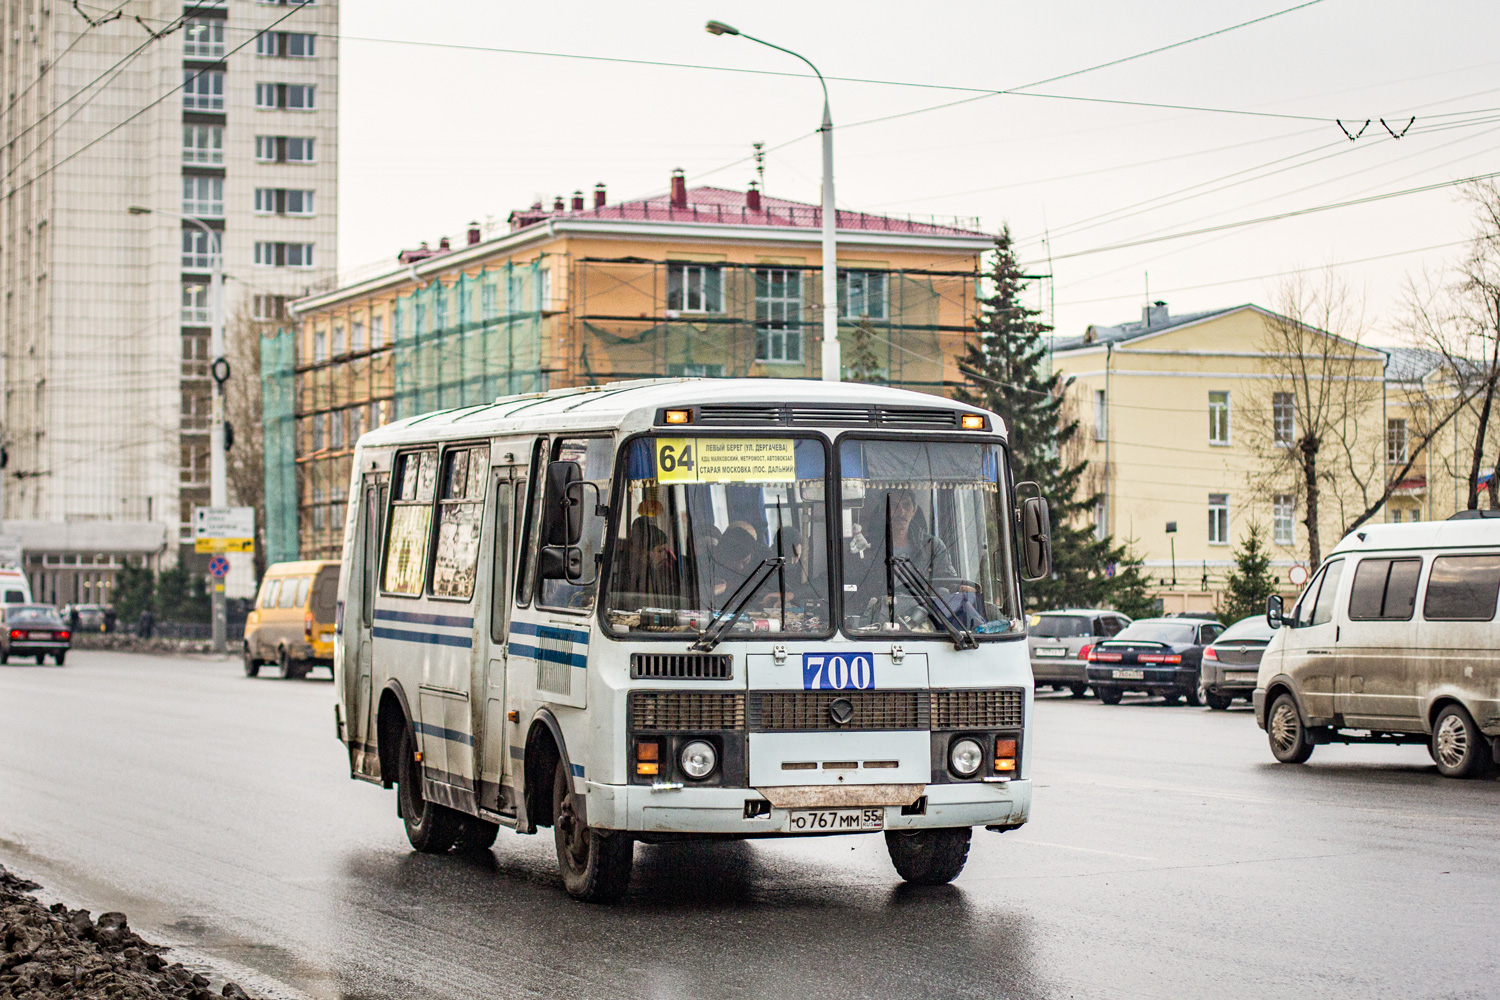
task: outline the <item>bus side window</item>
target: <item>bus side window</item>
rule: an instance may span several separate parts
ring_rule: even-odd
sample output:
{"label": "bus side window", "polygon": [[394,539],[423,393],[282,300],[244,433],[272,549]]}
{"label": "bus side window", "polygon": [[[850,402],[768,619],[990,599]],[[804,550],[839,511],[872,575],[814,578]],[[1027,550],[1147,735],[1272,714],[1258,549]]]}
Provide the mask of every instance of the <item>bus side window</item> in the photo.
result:
{"label": "bus side window", "polygon": [[487,444],[470,448],[447,449],[443,457],[444,469],[438,494],[438,521],[431,589],[432,596],[469,600],[473,594],[479,554],[485,490],[489,476],[489,449]]}
{"label": "bus side window", "polygon": [[392,483],[391,508],[384,558],[383,590],[388,593],[417,597],[424,590],[436,478],[437,453],[432,450],[399,454]]}
{"label": "bus side window", "polygon": [[511,561],[511,548],[513,541],[513,532],[511,524],[512,506],[512,483],[506,480],[498,480],[496,490],[492,595],[490,614],[490,632],[492,640],[497,643],[505,641],[509,593],[507,572]]}
{"label": "bus side window", "polygon": [[382,515],[385,509],[386,491],[383,482],[367,481],[365,490],[364,533],[363,543],[361,591],[361,623],[367,629],[373,624],[373,608],[382,541],[381,536]]}
{"label": "bus side window", "polygon": [[[526,501],[524,525],[517,550],[516,603],[517,607],[525,607],[530,603],[534,582],[534,576],[537,505],[535,497],[527,497]],[[542,466],[545,461],[547,442],[546,438],[539,438],[534,444],[530,467],[530,482],[542,482]]]}
{"label": "bus side window", "polygon": [[[583,481],[595,485],[597,490],[577,486],[574,499],[582,505],[583,511],[580,545],[582,550],[582,579],[594,578],[598,567],[597,556],[602,552],[606,520],[595,511],[595,504],[608,498],[610,477],[614,454],[613,440],[607,437],[558,439],[554,461],[576,462],[581,471]],[[537,599],[540,606],[585,610],[592,609],[597,581],[582,586],[561,578],[546,578],[541,580]],[[544,498],[545,503],[553,502],[551,498]]]}

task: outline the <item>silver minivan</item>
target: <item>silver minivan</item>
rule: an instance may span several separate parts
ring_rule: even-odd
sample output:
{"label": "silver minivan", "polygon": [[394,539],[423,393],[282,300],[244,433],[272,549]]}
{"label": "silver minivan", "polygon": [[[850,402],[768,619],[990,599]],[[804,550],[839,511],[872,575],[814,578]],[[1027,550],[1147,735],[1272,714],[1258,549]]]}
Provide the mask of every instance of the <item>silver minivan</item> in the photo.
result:
{"label": "silver minivan", "polygon": [[1500,634],[1495,621],[1500,594],[1500,518],[1469,516],[1441,522],[1370,525],[1344,538],[1319,569],[1289,612],[1275,595],[1269,601],[1267,621],[1278,630],[1261,661],[1254,698],[1257,722],[1267,733],[1272,754],[1282,763],[1303,763],[1319,743],[1425,744],[1442,775],[1475,778],[1493,773],[1500,748]]}

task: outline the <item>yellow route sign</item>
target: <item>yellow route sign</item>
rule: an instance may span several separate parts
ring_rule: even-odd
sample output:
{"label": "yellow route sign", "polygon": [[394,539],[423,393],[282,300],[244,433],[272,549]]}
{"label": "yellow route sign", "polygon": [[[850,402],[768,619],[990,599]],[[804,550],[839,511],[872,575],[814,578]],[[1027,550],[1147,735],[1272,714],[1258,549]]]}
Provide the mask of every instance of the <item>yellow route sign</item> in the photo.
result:
{"label": "yellow route sign", "polygon": [[657,480],[662,483],[791,482],[796,480],[794,438],[715,438],[696,437],[692,438],[656,438]]}

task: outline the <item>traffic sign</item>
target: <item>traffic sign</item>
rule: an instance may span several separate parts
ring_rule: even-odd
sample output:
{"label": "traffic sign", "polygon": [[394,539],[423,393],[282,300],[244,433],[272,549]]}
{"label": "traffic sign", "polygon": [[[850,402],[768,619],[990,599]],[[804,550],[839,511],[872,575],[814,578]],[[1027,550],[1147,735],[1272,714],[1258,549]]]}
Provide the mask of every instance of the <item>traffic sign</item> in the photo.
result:
{"label": "traffic sign", "polygon": [[209,574],[217,579],[222,578],[228,574],[230,567],[228,559],[223,555],[216,555],[209,560],[208,568]]}
{"label": "traffic sign", "polygon": [[254,552],[255,516],[253,507],[195,507],[193,520],[195,551],[199,553]]}
{"label": "traffic sign", "polygon": [[1298,565],[1293,565],[1288,572],[1288,578],[1291,583],[1296,586],[1300,586],[1306,582],[1308,578],[1308,571],[1304,566]]}

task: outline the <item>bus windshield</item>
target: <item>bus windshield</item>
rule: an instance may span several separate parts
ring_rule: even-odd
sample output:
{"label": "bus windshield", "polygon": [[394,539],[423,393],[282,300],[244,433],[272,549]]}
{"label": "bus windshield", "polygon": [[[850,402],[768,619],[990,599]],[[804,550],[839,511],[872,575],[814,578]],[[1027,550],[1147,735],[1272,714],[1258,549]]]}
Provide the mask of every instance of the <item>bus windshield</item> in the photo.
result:
{"label": "bus windshield", "polygon": [[975,442],[845,439],[840,444],[842,491],[843,627],[849,635],[929,634],[957,627],[982,637],[1023,632],[1003,478],[1003,452],[998,445]]}
{"label": "bus windshield", "polygon": [[830,633],[825,445],[818,439],[786,437],[660,437],[635,438],[621,453],[623,499],[605,608],[606,622],[616,631],[635,633],[698,633],[726,614],[735,616],[728,636]]}

